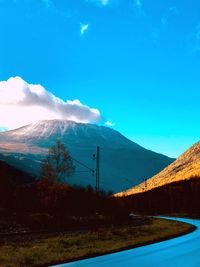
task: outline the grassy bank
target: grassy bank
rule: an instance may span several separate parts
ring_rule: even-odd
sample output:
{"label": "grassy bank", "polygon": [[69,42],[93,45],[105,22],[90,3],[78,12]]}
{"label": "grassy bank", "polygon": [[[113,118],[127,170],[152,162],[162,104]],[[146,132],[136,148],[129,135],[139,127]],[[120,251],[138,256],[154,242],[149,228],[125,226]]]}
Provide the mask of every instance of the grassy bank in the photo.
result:
{"label": "grassy bank", "polygon": [[194,230],[193,226],[183,223],[159,219],[152,219],[151,225],[115,227],[107,229],[101,229],[97,232],[87,232],[73,233],[36,240],[23,241],[19,242],[13,241],[8,241],[0,245],[0,266],[6,267],[41,266],[47,266],[51,264],[72,261],[78,259],[85,258],[108,253],[125,249],[139,246],[170,238],[171,237],[180,235]]}

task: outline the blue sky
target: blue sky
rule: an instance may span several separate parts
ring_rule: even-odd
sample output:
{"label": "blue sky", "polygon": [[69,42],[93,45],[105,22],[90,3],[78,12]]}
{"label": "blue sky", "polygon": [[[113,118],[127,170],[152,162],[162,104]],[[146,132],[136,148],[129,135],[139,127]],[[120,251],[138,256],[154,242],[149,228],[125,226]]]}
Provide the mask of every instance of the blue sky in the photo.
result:
{"label": "blue sky", "polygon": [[98,109],[104,118],[114,123],[113,128],[119,131],[134,141],[152,150],[176,157],[195,142],[199,141],[200,129],[199,125],[200,109],[199,105],[200,93],[200,0],[175,0],[171,1],[151,0],[48,0],[0,0],[0,81],[6,80],[12,77],[19,76],[29,83],[41,84],[50,92],[63,100],[70,99],[78,99],[84,104]]}

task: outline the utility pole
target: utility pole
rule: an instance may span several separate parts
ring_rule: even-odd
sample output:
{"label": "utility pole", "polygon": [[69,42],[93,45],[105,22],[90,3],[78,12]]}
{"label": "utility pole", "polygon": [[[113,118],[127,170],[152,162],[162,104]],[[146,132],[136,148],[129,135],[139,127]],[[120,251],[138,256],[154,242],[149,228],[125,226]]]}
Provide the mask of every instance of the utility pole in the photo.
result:
{"label": "utility pole", "polygon": [[145,192],[147,189],[147,179],[145,179]]}
{"label": "utility pole", "polygon": [[96,158],[96,192],[99,193],[100,189],[100,148],[98,145],[97,149]]}
{"label": "utility pole", "polygon": [[147,179],[143,179],[143,191],[146,191],[147,189]]}

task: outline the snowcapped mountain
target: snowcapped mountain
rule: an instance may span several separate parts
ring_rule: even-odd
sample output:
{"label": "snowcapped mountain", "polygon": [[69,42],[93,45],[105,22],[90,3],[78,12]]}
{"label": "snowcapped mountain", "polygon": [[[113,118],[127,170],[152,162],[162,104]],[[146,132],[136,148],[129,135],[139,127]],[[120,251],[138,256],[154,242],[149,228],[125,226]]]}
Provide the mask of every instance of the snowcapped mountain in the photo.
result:
{"label": "snowcapped mountain", "polygon": [[146,186],[146,190],[150,190],[161,186],[175,182],[181,181],[196,177],[200,178],[200,142],[198,142],[191,147],[185,152],[175,161],[159,173],[154,176],[146,181],[146,185],[145,186],[144,183],[138,185],[124,192],[117,194],[119,196],[127,195],[131,195],[137,193],[142,192],[144,187]]}
{"label": "snowcapped mountain", "polygon": [[138,145],[126,138],[118,132],[107,127],[91,124],[77,123],[72,121],[58,120],[47,120],[45,121],[41,121],[37,123],[22,127],[18,129],[10,131],[0,133],[0,142],[3,141],[19,143],[25,143],[31,145],[38,145],[42,147],[48,147],[55,143],[55,140],[60,139],[68,145],[77,145],[85,147],[87,145],[96,147],[97,145],[110,147],[114,149],[115,148],[123,148],[144,149]]}
{"label": "snowcapped mountain", "polygon": [[[0,133],[0,158],[17,167],[32,173],[39,174],[40,165],[40,161],[45,155],[48,148],[54,144],[57,139],[61,140],[66,146],[71,153],[72,157],[85,164],[94,170],[95,164],[91,156],[96,152],[96,147],[100,145],[100,175],[101,179],[100,182],[101,188],[115,192],[119,192],[139,183],[144,179],[156,174],[168,165],[174,160],[163,155],[147,150],[128,139],[118,132],[112,129],[107,127],[90,124],[77,123],[72,121],[58,120],[51,120],[49,121],[41,121],[37,123],[25,126],[15,130]],[[70,184],[95,185],[95,177],[81,166],[77,164],[76,171],[73,177],[67,178]]]}

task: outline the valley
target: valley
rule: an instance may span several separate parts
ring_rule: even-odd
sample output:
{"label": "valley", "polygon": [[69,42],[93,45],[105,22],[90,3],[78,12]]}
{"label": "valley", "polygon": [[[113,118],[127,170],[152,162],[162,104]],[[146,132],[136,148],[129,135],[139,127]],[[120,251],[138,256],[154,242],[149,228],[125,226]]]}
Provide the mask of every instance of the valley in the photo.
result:
{"label": "valley", "polygon": [[[47,121],[42,121],[15,130],[4,132],[0,132],[0,159],[15,167],[20,169],[36,177],[40,175],[40,167],[41,161],[45,156],[49,147],[50,147],[58,140],[62,141],[70,152],[72,157],[83,163],[92,169],[96,167],[93,159],[93,155],[96,151],[97,146],[100,146],[101,154],[100,164],[101,180],[101,189],[115,193],[125,190],[141,182],[157,173],[174,161],[173,159],[146,149],[128,139],[118,132],[112,129],[107,127],[62,120],[51,120]],[[76,172],[72,177],[67,178],[66,182],[72,185],[95,186],[95,177],[86,169],[76,163]]]}

